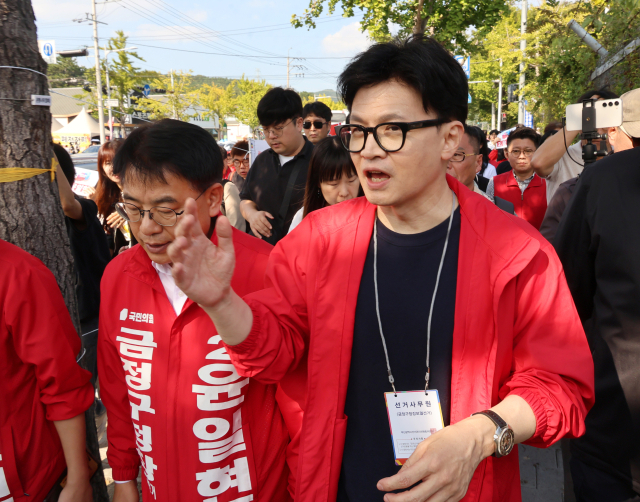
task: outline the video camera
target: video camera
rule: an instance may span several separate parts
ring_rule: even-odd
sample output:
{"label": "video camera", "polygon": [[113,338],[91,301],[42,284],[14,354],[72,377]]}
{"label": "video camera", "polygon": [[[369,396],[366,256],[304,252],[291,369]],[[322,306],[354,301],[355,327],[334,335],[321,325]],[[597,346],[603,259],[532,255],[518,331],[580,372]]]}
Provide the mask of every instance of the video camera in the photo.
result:
{"label": "video camera", "polygon": [[[583,152],[582,155],[585,165],[596,161],[598,156],[603,156],[607,155],[606,145],[601,144],[607,139],[607,134],[598,134],[598,129],[602,129],[621,126],[623,116],[622,101],[619,97],[615,99],[601,100],[588,100],[580,103],[567,106],[566,111],[566,131],[581,131],[580,139],[588,141],[582,148]],[[601,140],[600,145],[601,150],[598,150],[592,140]]]}

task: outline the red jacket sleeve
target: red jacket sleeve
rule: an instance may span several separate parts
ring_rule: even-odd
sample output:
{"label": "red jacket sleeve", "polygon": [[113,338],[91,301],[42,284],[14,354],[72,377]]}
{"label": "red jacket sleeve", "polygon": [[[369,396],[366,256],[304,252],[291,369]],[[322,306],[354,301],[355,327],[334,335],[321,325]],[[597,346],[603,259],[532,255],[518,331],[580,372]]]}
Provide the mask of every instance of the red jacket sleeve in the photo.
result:
{"label": "red jacket sleeve", "polygon": [[255,378],[265,383],[277,383],[290,371],[296,367],[304,355],[310,332],[308,321],[307,299],[312,293],[309,286],[315,283],[315,270],[308,265],[320,262],[323,245],[322,238],[318,231],[313,231],[312,218],[308,217],[297,227],[295,231],[279,242],[270,255],[265,280],[266,289],[249,295],[244,298],[252,310],[254,318],[251,332],[245,341],[235,346],[227,346],[227,350],[238,372],[243,376]]}
{"label": "red jacket sleeve", "polygon": [[90,407],[94,400],[94,394],[90,379],[92,375],[77,364],[76,359],[81,350],[81,341],[74,327],[54,276],[44,265],[39,262],[29,260],[19,271],[15,269],[10,292],[5,299],[4,311],[7,321],[7,326],[12,335],[16,352],[22,361],[34,366],[41,401],[46,408],[46,418],[51,421],[67,420],[83,413]]}
{"label": "red jacket sleeve", "polygon": [[100,312],[100,319],[98,345],[98,364],[100,379],[100,387],[101,397],[107,410],[108,426],[108,444],[107,457],[112,470],[113,479],[119,481],[135,480],[139,473],[140,459],[136,449],[136,441],[123,366],[119,353],[111,338],[107,322],[109,310],[104,307],[107,302],[103,299],[108,298],[103,291]]}
{"label": "red jacket sleeve", "polygon": [[[512,367],[511,375],[501,386],[499,393],[501,400],[508,395],[520,395],[533,409],[537,422],[536,432],[526,443],[538,447],[546,447],[562,437],[577,437],[585,433],[584,420],[588,411],[594,405],[594,369],[591,353],[558,258],[548,242],[540,238],[541,249],[516,280],[516,304]],[[567,347],[572,347],[571,357],[567,358]]]}

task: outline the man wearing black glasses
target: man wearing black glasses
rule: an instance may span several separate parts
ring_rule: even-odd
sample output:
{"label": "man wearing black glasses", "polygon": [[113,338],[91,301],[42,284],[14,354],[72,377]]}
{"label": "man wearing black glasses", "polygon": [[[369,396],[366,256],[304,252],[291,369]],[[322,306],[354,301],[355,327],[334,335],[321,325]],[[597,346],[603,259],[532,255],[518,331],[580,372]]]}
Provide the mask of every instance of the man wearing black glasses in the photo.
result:
{"label": "man wearing black glasses", "polygon": [[294,215],[302,206],[306,184],[308,165],[314,145],[301,135],[302,125],[302,102],[300,97],[294,90],[277,87],[268,91],[258,104],[257,115],[270,148],[256,157],[247,176],[240,194],[242,213],[250,227],[253,235],[274,245],[286,235]]}
{"label": "man wearing black glasses", "polygon": [[[116,484],[114,502],[139,502],[136,479],[142,467],[142,502],[196,501],[206,499],[224,502],[243,500],[287,500],[285,454],[288,435],[275,399],[276,387],[239,376],[205,312],[178,289],[171,274],[172,263],[166,249],[175,238],[176,225],[184,216],[185,200],[194,202],[199,231],[217,241],[213,231],[223,197],[221,152],[211,135],[198,126],[168,119],[135,129],[128,137],[114,159],[114,169],[123,183],[123,201],[116,205],[117,212],[128,222],[139,244],[110,262],[101,282],[100,326],[98,350],[101,394],[108,411],[108,458]],[[271,246],[236,229],[232,230],[238,266],[228,268],[224,273],[241,295],[262,289],[263,279]]]}
{"label": "man wearing black glasses", "polygon": [[332,111],[326,104],[320,101],[315,101],[305,105],[303,109],[303,128],[305,136],[315,145],[328,136],[331,127]]}
{"label": "man wearing black glasses", "polygon": [[270,255],[266,290],[240,298],[222,272],[235,261],[229,225],[223,218],[217,224],[218,247],[211,245],[194,222],[194,201],[188,201],[169,252],[177,285],[210,315],[239,373],[268,381],[281,381],[281,391],[298,403],[303,419],[289,426],[294,456],[290,457],[296,502],[447,501],[521,501],[516,442],[545,447],[564,436],[584,433],[584,416],[593,403],[593,367],[586,339],[553,248],[529,224],[505,212],[446,174],[447,164],[458,150],[467,113],[468,82],[459,64],[434,40],[417,36],[406,41],[374,45],[351,62],[339,78],[339,90],[351,114],[349,124],[337,129],[344,146],[350,152],[366,196],[311,213]]}

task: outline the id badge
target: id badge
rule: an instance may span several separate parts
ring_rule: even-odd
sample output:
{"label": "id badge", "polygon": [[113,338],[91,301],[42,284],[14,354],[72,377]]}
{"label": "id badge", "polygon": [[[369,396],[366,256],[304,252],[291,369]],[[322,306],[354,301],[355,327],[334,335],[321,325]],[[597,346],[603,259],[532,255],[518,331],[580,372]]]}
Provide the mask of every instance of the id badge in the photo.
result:
{"label": "id badge", "polygon": [[394,392],[385,392],[385,398],[388,414],[396,465],[403,465],[421,442],[437,431],[441,430],[444,426],[439,397],[437,390],[418,391]]}

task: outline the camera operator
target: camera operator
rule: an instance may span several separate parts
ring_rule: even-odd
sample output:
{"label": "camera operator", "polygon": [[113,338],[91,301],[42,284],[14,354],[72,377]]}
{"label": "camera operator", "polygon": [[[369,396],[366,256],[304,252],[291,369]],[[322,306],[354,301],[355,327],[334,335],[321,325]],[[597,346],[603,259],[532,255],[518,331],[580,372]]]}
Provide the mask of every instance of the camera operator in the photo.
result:
{"label": "camera operator", "polygon": [[[547,203],[549,203],[559,185],[581,173],[583,169],[582,156],[582,146],[580,142],[572,146],[572,142],[582,131],[567,131],[565,126],[559,133],[548,138],[535,152],[531,160],[531,165],[537,175],[546,180],[547,194]],[[620,98],[614,93],[605,89],[588,91],[578,99],[577,104],[594,99],[599,100]],[[599,134],[604,134],[607,130],[599,130]]]}
{"label": "camera operator", "polygon": [[640,388],[637,383],[640,378],[640,324],[637,319],[640,302],[640,224],[640,88],[622,95],[623,121],[610,137],[617,153],[592,165],[582,174],[558,228],[555,238],[555,247],[564,267],[566,277],[577,309],[584,326],[594,359],[596,403],[586,417],[586,434],[580,438],[571,440],[572,457],[570,463],[577,502],[603,501],[614,502],[630,500],[640,494]]}

